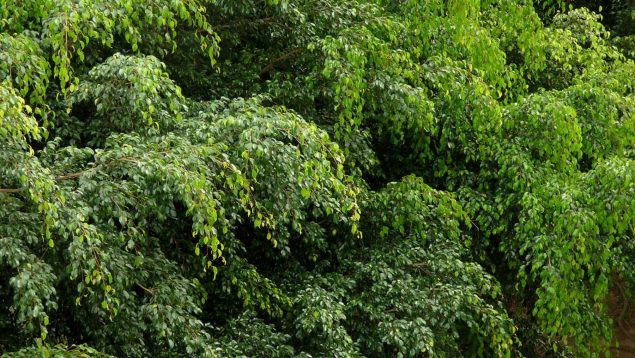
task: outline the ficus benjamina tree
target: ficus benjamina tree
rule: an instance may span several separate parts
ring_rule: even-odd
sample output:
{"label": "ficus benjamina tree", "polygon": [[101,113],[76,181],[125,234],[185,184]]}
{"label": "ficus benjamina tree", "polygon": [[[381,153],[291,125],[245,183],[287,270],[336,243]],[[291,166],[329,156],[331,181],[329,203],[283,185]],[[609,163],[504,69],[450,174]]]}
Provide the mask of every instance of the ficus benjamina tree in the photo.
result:
{"label": "ficus benjamina tree", "polygon": [[0,5],[0,353],[7,357],[175,357],[245,357],[610,356],[617,319],[609,314],[609,296],[618,289],[628,302],[635,291],[635,123],[634,4],[630,1],[450,0],[140,0],[1,0]]}

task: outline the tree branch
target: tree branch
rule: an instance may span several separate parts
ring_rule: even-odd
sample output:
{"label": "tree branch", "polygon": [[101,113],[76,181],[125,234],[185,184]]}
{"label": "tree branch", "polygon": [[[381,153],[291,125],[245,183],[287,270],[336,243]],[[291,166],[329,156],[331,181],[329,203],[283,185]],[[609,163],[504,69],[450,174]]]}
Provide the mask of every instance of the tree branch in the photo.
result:
{"label": "tree branch", "polygon": [[423,262],[417,262],[409,265],[410,267],[419,268],[425,268],[429,266],[427,263]]}
{"label": "tree branch", "polygon": [[4,189],[0,188],[0,193],[17,193],[22,191],[22,189]]}
{"label": "tree branch", "polygon": [[153,295],[154,293],[155,292],[151,289],[145,287],[141,284],[139,283],[135,283],[138,287],[147,292]]}
{"label": "tree branch", "polygon": [[[65,180],[76,179],[80,177],[89,171],[93,170],[97,168],[101,165],[108,165],[112,163],[117,161],[117,160],[113,160],[106,163],[98,164],[93,167],[77,172],[67,174],[59,176],[54,179],[57,181],[61,181]],[[20,188],[8,188],[6,189],[0,188],[0,193],[18,193],[24,190]],[[125,156],[118,159],[119,161],[135,162],[134,158]],[[159,154],[169,154],[169,150],[156,153]]]}
{"label": "tree branch", "polygon": [[260,74],[261,77],[266,74],[274,68],[276,64],[287,60],[296,56],[302,52],[302,48],[297,48],[295,49],[290,51],[274,59],[267,65],[263,68],[261,69]]}
{"label": "tree branch", "polygon": [[73,179],[78,178],[83,175],[86,171],[93,169],[94,168],[91,168],[83,171],[72,173],[60,176],[55,178],[56,181],[59,181]]}
{"label": "tree branch", "polygon": [[[93,169],[94,168],[89,168],[89,169],[78,172],[66,174],[66,175],[59,176],[55,178],[56,181],[60,181],[74,179],[78,178],[83,175],[83,174],[89,170]],[[23,189],[21,188],[0,188],[0,193],[18,193],[23,191]]]}

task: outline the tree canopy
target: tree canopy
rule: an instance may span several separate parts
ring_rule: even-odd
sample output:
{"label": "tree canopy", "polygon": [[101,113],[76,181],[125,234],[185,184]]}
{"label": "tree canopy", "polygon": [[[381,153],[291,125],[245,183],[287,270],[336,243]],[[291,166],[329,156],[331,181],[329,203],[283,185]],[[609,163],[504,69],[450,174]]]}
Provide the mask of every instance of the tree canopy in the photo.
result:
{"label": "tree canopy", "polygon": [[618,287],[628,300],[635,292],[635,99],[635,5],[632,1],[478,0],[0,0],[0,352],[3,356],[250,357],[595,356],[610,354],[616,322],[609,313],[609,297]]}

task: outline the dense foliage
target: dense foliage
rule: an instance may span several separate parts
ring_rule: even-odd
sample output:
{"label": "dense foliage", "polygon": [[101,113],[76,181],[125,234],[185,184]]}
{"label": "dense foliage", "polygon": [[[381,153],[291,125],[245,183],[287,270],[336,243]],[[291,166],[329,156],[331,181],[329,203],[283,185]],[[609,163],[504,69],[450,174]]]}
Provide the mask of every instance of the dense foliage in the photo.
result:
{"label": "dense foliage", "polygon": [[635,5],[632,1],[429,0],[0,0],[0,351],[11,357],[51,356],[390,357],[441,356],[600,356],[615,344],[608,295],[618,285],[630,297],[635,291],[635,154]]}

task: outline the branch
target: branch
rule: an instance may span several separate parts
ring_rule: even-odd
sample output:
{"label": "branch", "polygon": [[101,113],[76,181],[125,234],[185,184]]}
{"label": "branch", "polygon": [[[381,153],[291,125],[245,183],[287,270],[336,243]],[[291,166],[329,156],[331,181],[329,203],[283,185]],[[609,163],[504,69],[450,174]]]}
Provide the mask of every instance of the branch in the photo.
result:
{"label": "branch", "polygon": [[94,168],[91,168],[83,171],[72,173],[60,176],[55,178],[56,181],[59,181],[73,179],[78,178],[83,175],[86,171],[93,169]]}
{"label": "branch", "polygon": [[635,349],[630,347],[624,346],[612,346],[611,348],[615,350],[617,350],[630,353],[635,353]]}
{"label": "branch", "polygon": [[423,262],[417,262],[409,265],[410,267],[417,268],[425,268],[429,266],[427,263]]}
{"label": "branch", "polygon": [[151,289],[145,287],[141,284],[139,283],[135,283],[138,287],[147,292],[153,295],[154,293],[155,292]]}
{"label": "branch", "polygon": [[[226,29],[238,27],[244,27],[244,22],[240,21],[226,24],[212,25],[213,30],[214,29]],[[256,19],[250,22],[257,23],[264,23],[264,24],[272,22],[273,18],[274,17],[265,17],[267,18]]]}
{"label": "branch", "polygon": [[630,331],[624,327],[624,318],[628,312],[629,304],[629,300],[627,296],[626,297],[626,292],[624,288],[620,282],[616,281],[615,283],[622,296],[624,303],[621,314],[619,316],[616,321],[617,321],[619,327],[624,335],[630,339],[635,341],[635,337],[631,335]]}
{"label": "branch", "polygon": [[[88,171],[93,169],[95,168],[89,168],[89,169],[82,171],[68,174],[56,177],[55,179],[56,181],[60,181],[74,179],[78,178]],[[0,188],[0,193],[18,193],[23,191],[23,189],[21,188],[10,188],[6,189]]]}
{"label": "branch", "polygon": [[18,193],[22,191],[22,189],[4,189],[0,188],[0,193]]}
{"label": "branch", "polygon": [[270,71],[275,67],[275,65],[279,63],[287,60],[291,58],[296,56],[302,52],[302,48],[299,48],[292,50],[272,60],[268,65],[261,69],[260,74],[261,77]]}
{"label": "branch", "polygon": [[[54,179],[57,181],[61,181],[65,180],[76,179],[80,177],[89,171],[94,170],[101,165],[108,165],[117,161],[113,160],[106,163],[98,164],[93,167],[77,172],[67,174],[59,176]],[[18,193],[24,190],[20,188],[10,188],[6,189],[0,188],[0,193]],[[125,156],[118,159],[119,161],[135,162],[134,158]],[[169,150],[156,153],[159,154],[169,154]]]}

